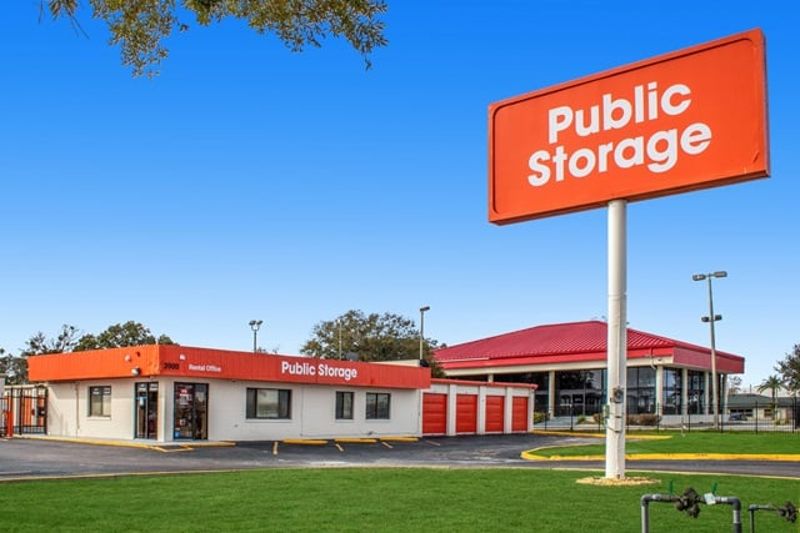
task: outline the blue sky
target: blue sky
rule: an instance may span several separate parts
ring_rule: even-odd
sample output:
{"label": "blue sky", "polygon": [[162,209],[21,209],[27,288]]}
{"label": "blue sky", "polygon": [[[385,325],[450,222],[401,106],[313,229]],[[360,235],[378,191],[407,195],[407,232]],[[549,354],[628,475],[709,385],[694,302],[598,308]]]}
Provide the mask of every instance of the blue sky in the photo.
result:
{"label": "blue sky", "polygon": [[248,319],[263,318],[262,346],[296,354],[316,323],[352,308],[417,316],[419,306],[427,303],[426,333],[450,344],[539,324],[590,319],[606,315],[606,212],[599,210],[502,227],[489,225],[486,213],[486,115],[489,102],[758,26],[767,36],[772,178],[634,204],[629,207],[629,320],[632,327],[706,345],[709,329],[698,318],[707,312],[705,285],[691,282],[691,273],[725,269],[730,277],[715,284],[719,348],[747,356],[746,383],[759,383],[800,338],[800,245],[797,76],[797,14],[779,2],[727,2],[724,9],[695,2],[476,2],[392,2],[386,19],[389,47],[374,53],[372,71],[344,43],[333,40],[299,55],[288,52],[275,38],[256,35],[236,23],[192,30],[170,41],[170,55],[157,79],[133,78],[120,63],[118,50],[105,45],[106,30],[84,12],[81,21],[90,38],[77,36],[66,22],[38,21],[38,0],[10,3],[0,23],[3,98],[0,158],[3,222],[0,228],[0,346],[15,352],[37,330],[52,334],[65,322],[92,333],[119,321],[136,320],[187,345],[249,349]]}

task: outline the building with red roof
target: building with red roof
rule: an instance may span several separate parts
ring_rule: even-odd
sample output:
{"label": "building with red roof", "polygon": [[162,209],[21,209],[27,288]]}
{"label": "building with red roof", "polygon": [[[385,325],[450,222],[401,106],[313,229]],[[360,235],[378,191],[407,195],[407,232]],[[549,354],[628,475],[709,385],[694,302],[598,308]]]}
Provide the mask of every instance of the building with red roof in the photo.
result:
{"label": "building with red roof", "polygon": [[[607,323],[597,320],[537,326],[451,346],[436,351],[435,358],[448,377],[493,382],[519,382],[537,384],[536,410],[549,412],[550,416],[591,415],[601,412],[606,401],[606,361]],[[632,414],[652,413],[664,416],[667,421],[689,415],[708,415],[710,410],[711,370],[711,353],[709,348],[666,337],[629,328],[627,332],[627,413]],[[744,373],[744,358],[738,355],[716,351],[720,398],[725,399],[724,386],[727,375]]]}

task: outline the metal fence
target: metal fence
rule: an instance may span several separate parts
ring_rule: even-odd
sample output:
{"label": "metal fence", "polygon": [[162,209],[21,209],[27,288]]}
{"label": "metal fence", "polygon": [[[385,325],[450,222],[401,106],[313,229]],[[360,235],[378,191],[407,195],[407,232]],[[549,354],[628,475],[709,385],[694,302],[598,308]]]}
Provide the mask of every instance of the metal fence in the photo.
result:
{"label": "metal fence", "polygon": [[[743,405],[729,406],[725,413],[719,417],[720,423],[718,431],[723,432],[735,431],[800,433],[800,401],[797,397],[789,398],[783,397],[770,402],[756,401]],[[583,409],[579,410],[569,405],[563,405],[558,408],[557,416],[551,418],[543,412],[535,412],[534,417],[534,427],[538,429],[576,430],[604,430],[602,415],[583,415]],[[708,430],[714,428],[710,416],[690,413],[678,417],[670,416],[670,423],[665,423],[663,418],[645,414],[628,415],[627,428],[660,430],[664,429],[689,431],[696,430]]]}

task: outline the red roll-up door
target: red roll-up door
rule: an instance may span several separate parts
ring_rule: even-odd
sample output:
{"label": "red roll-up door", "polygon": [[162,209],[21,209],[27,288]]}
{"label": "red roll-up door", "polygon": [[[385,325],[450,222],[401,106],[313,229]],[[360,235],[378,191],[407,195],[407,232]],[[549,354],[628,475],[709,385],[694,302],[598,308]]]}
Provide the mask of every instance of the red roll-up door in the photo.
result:
{"label": "red roll-up door", "polygon": [[447,394],[424,393],[423,398],[423,434],[445,434],[447,430]]}
{"label": "red roll-up door", "polygon": [[456,433],[477,433],[477,415],[478,395],[458,394],[457,397],[456,428]]}
{"label": "red roll-up door", "polygon": [[505,400],[504,396],[486,396],[486,405],[485,432],[498,432],[502,433],[504,429],[504,412]]}
{"label": "red roll-up door", "polygon": [[512,405],[512,431],[517,432],[526,432],[528,429],[528,423],[527,419],[528,415],[528,397],[514,397]]}

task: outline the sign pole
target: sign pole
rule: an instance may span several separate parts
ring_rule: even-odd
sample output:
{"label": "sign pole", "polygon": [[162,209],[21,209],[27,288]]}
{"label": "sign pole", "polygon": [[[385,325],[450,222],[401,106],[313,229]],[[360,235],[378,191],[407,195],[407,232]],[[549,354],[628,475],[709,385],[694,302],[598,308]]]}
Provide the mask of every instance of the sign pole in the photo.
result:
{"label": "sign pole", "polygon": [[626,257],[626,200],[611,200],[608,205],[608,274],[607,375],[608,409],[606,425],[606,438],[605,477],[612,479],[623,479],[625,475],[625,400],[627,340],[626,295],[627,262]]}

